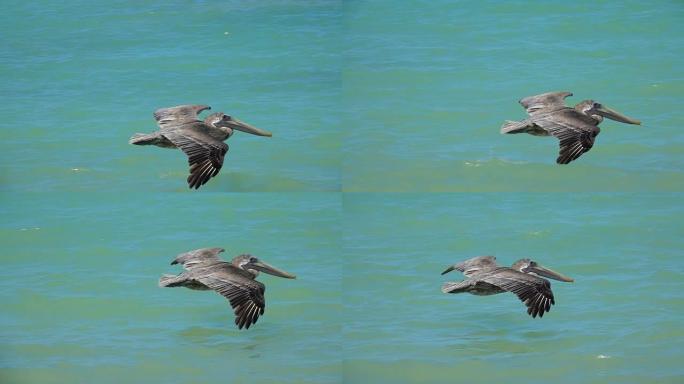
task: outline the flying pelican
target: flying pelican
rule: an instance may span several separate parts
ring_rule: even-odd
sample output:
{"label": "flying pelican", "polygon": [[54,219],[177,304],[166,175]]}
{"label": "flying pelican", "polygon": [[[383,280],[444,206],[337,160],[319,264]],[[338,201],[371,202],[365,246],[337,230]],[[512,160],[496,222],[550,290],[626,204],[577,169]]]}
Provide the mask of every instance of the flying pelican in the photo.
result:
{"label": "flying pelican", "polygon": [[197,189],[211,178],[217,175],[222,167],[225,155],[229,148],[225,141],[233,134],[235,129],[256,135],[271,137],[271,133],[259,129],[225,114],[221,112],[211,114],[202,121],[198,120],[198,113],[212,108],[206,105],[182,105],[174,107],[158,109],[153,115],[161,130],[148,134],[137,133],[130,138],[129,143],[137,145],[153,145],[164,148],[180,148],[188,157],[190,169],[190,174],[187,179],[190,188]]}
{"label": "flying pelican", "polygon": [[569,96],[573,96],[571,92],[551,92],[524,98],[518,101],[526,110],[530,117],[522,121],[513,121],[507,120],[501,127],[501,134],[527,133],[537,136],[547,136],[552,135],[560,140],[560,152],[556,162],[560,164],[567,164],[591,149],[600,130],[598,126],[605,117],[624,123],[641,125],[640,121],[628,117],[593,100],[585,100],[579,103],[573,108],[565,106],[564,99]]}
{"label": "flying pelican", "polygon": [[239,329],[248,328],[258,320],[259,316],[264,314],[265,306],[265,285],[255,280],[260,271],[276,276],[292,279],[297,277],[270,265],[249,254],[242,254],[233,258],[231,262],[224,261],[217,255],[225,250],[221,248],[204,248],[187,252],[179,255],[172,261],[171,265],[180,263],[186,271],[176,275],[163,274],[159,281],[159,287],[176,287],[181,286],[196,290],[214,290],[228,299],[236,317],[235,322]]}
{"label": "flying pelican", "polygon": [[541,317],[550,310],[551,305],[555,304],[550,282],[540,276],[566,282],[573,282],[573,279],[541,266],[536,262],[529,259],[521,259],[517,261],[510,268],[498,265],[494,256],[478,256],[449,267],[441,274],[443,275],[453,270],[459,270],[468,278],[460,282],[446,282],[442,287],[442,293],[461,293],[466,292],[476,295],[491,295],[506,292],[513,292],[528,307],[527,313],[534,318],[538,315]]}

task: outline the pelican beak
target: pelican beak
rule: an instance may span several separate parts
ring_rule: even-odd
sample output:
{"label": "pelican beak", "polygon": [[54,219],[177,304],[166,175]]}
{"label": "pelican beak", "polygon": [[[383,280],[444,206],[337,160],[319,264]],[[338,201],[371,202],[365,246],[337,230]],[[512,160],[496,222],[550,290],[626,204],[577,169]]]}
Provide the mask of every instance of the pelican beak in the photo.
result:
{"label": "pelican beak", "polygon": [[528,271],[536,274],[540,276],[560,281],[569,282],[574,282],[574,279],[563,275],[550,269],[541,266],[537,264],[536,266],[528,268]]}
{"label": "pelican beak", "polygon": [[272,132],[265,131],[233,118],[228,124],[230,128],[248,133],[255,135],[261,136],[272,137]]}
{"label": "pelican beak", "polygon": [[639,120],[633,119],[622,114],[616,111],[611,109],[604,106],[602,106],[596,110],[599,114],[607,118],[620,122],[629,124],[640,125],[641,123]]}
{"label": "pelican beak", "polygon": [[456,264],[449,267],[444,271],[440,274],[443,275],[444,275],[454,270],[458,270],[460,266],[462,270],[462,267],[463,263],[458,263],[460,264]]}
{"label": "pelican beak", "polygon": [[291,279],[296,279],[296,276],[284,271],[274,267],[262,261],[258,261],[250,264],[253,268],[266,273],[276,276]]}

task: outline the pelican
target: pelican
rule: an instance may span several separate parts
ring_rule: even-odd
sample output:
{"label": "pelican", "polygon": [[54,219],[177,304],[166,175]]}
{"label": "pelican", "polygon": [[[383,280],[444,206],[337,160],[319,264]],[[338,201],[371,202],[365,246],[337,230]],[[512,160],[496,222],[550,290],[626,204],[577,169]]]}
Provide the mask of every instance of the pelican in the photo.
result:
{"label": "pelican", "polygon": [[478,256],[449,267],[441,274],[443,275],[453,270],[461,271],[468,278],[459,282],[446,282],[442,287],[442,293],[461,293],[466,292],[476,295],[491,295],[506,292],[513,292],[528,307],[527,313],[534,318],[538,315],[541,319],[546,311],[547,313],[555,302],[551,287],[550,282],[540,276],[566,282],[573,282],[573,279],[541,266],[535,261],[528,259],[521,259],[517,261],[510,268],[498,265],[494,256]]}
{"label": "pelican", "polygon": [[225,141],[237,130],[260,136],[272,137],[271,133],[254,127],[221,112],[211,114],[202,121],[198,120],[198,113],[212,108],[206,105],[182,105],[174,107],[158,109],[153,115],[159,126],[160,130],[150,134],[137,133],[130,138],[129,143],[137,145],[153,145],[164,148],[179,148],[187,155],[190,168],[190,174],[187,179],[189,187],[197,189],[219,173],[224,161],[224,157],[229,148]]}
{"label": "pelican", "polygon": [[593,100],[585,100],[579,103],[573,108],[565,106],[564,99],[569,96],[573,96],[571,92],[551,92],[524,98],[518,101],[526,110],[530,117],[522,121],[514,121],[506,120],[501,129],[502,134],[528,133],[537,136],[554,136],[560,140],[560,151],[556,163],[561,164],[567,164],[576,159],[592,148],[596,137],[600,131],[598,125],[602,122],[604,117],[623,123],[641,125],[640,121],[628,117]]}
{"label": "pelican", "polygon": [[177,287],[181,286],[196,290],[214,290],[229,300],[235,315],[235,323],[239,329],[248,328],[258,320],[259,316],[264,314],[265,306],[265,300],[264,296],[265,288],[264,284],[255,280],[260,271],[276,276],[291,279],[296,279],[294,275],[276,268],[249,254],[242,254],[233,258],[231,262],[224,261],[217,255],[225,250],[221,248],[204,248],[187,252],[179,255],[172,261],[170,265],[181,264],[186,271],[176,275],[163,274],[159,280],[159,287]]}

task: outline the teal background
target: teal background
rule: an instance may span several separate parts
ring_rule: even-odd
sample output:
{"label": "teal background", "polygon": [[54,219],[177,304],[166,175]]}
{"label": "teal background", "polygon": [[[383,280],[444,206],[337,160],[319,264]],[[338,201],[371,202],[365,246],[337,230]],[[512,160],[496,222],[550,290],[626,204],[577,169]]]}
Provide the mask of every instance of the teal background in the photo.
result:
{"label": "teal background", "polygon": [[[2,97],[0,127],[0,301],[0,383],[122,382],[351,383],[452,382],[673,383],[684,382],[682,316],[684,161],[681,101],[684,95],[684,7],[679,1],[509,1],[122,1],[4,2],[0,18],[0,93]],[[180,271],[168,263],[180,252],[212,245],[227,248],[226,259],[246,251],[299,276],[295,281],[260,275],[267,288],[267,312],[252,329],[238,332],[226,300],[210,292],[157,288],[158,276]],[[155,109],[185,103],[203,103],[275,134],[271,139],[236,133],[220,174],[197,192],[186,187],[187,160],[180,151],[128,145],[131,134],[157,130],[152,114]],[[644,122],[642,127],[604,121],[595,148],[568,166],[556,166],[557,144],[553,138],[498,134],[502,120],[526,117],[518,98],[551,90],[572,90],[571,104],[590,97]],[[461,279],[457,274],[439,276],[444,267],[471,256],[495,253],[503,265],[528,256],[577,279],[574,284],[552,283],[558,303],[544,319],[530,319],[514,296],[444,295],[438,290],[443,281]]]}
{"label": "teal background", "polygon": [[[147,195],[81,194],[58,198],[33,194],[4,194],[1,213],[0,241],[3,245],[3,267],[0,273],[0,297],[4,307],[0,319],[0,380],[4,383],[66,383],[89,382],[107,383],[186,382],[335,383],[341,378],[340,333],[340,271],[341,201],[335,194],[203,194],[188,200],[183,194],[164,194],[150,200]],[[271,264],[297,275],[296,281],[262,274],[258,279],[266,285],[266,312],[253,327],[240,331],[234,325],[234,315],[226,299],[215,293],[178,288],[159,288],[156,284],[161,273],[180,273],[181,267],[169,265],[176,255],[188,250],[215,246],[227,249],[221,256],[227,259],[242,253],[251,253]]]}
{"label": "teal background", "polygon": [[[345,128],[343,183],[344,191],[474,191],[681,191],[684,184],[684,130],[680,104],[684,93],[684,39],[684,4],[676,1],[641,2],[637,1],[482,1],[478,2],[422,1],[399,4],[393,1],[345,2],[345,65],[343,71],[343,100],[348,112],[342,117]],[[642,127],[606,121],[593,149],[568,166],[557,166],[558,140],[524,135],[501,135],[498,130],[505,119],[520,120],[527,116],[517,100],[530,95],[565,90],[575,93],[567,102],[572,105],[584,99],[594,99],[643,122]]]}
{"label": "teal background", "polygon": [[[683,310],[684,268],[680,252],[684,245],[683,194],[586,193],[572,194],[511,194],[349,194],[344,196],[344,229],[343,246],[346,260],[342,285],[353,289],[344,290],[344,369],[346,382],[411,383],[475,382],[480,383],[679,383],[684,375],[680,348],[684,339],[681,316]],[[439,275],[449,266],[475,255],[496,255],[498,263],[508,265],[525,256],[575,279],[575,283],[551,282],[556,304],[543,318],[532,319],[519,299],[510,293],[488,296],[444,294],[439,290],[444,281],[462,281],[463,275],[457,272]]]}
{"label": "teal background", "polygon": [[327,2],[166,2],[126,1],[110,2],[68,1],[64,2],[20,2],[8,6],[0,18],[4,43],[0,51],[3,95],[2,162],[10,165],[1,172],[2,189],[38,191],[48,189],[62,192],[85,191],[187,191],[188,160],[180,151],[128,145],[129,136],[137,132],[151,132],[158,129],[152,114],[157,108],[186,104],[204,104],[273,133],[273,139],[238,133],[227,141],[230,147],[221,174],[201,189],[218,191],[335,191],[340,189],[340,142],[338,108],[340,60],[339,39],[339,5]]}

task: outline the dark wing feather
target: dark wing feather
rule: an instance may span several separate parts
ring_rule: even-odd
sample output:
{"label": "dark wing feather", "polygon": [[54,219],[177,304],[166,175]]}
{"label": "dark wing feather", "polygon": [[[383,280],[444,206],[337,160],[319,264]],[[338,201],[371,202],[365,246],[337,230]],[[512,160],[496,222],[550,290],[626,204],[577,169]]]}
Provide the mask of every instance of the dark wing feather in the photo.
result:
{"label": "dark wing feather", "polygon": [[214,290],[229,300],[230,304],[234,311],[235,317],[235,323],[239,329],[245,328],[248,329],[251,325],[256,323],[259,317],[264,314],[265,308],[265,298],[264,300],[265,287],[263,284],[244,275],[245,272],[231,265],[225,265],[221,270],[213,272],[205,276],[197,278],[201,283]]}
{"label": "dark wing feather", "polygon": [[178,264],[180,263],[186,270],[192,270],[193,268],[202,267],[224,261],[219,258],[219,253],[224,252],[224,248],[203,248],[186,252],[179,255],[171,262],[171,265]]}
{"label": "dark wing feather", "polygon": [[600,129],[595,123],[595,121],[581,114],[577,111],[571,108],[566,108],[552,113],[536,116],[532,119],[534,123],[560,140],[560,148],[559,155],[557,159],[557,164],[567,164],[576,159],[592,148],[596,137],[600,133]]}
{"label": "dark wing feather", "polygon": [[197,122],[199,113],[205,110],[211,109],[211,107],[206,105],[183,105],[167,108],[162,108],[155,111],[153,115],[158,124],[162,130],[171,128],[193,122]]}
{"label": "dark wing feather", "polygon": [[197,189],[206,183],[213,177],[217,175],[222,167],[225,155],[229,148],[227,144],[221,141],[216,140],[201,132],[188,130],[181,131],[172,131],[164,132],[163,135],[184,152],[188,157],[188,161],[190,168],[190,174],[187,179],[189,187]]}
{"label": "dark wing feather", "polygon": [[560,92],[552,92],[531,96],[526,97],[518,101],[526,110],[529,115],[533,115],[554,110],[560,109],[565,107],[564,99],[569,96],[573,96],[571,92],[564,91]]}
{"label": "dark wing feather", "polygon": [[478,279],[485,282],[496,286],[506,291],[514,293],[528,308],[527,313],[534,318],[538,315],[543,318],[544,313],[549,311],[551,307],[555,302],[550,283],[546,280],[539,277],[523,273],[510,269],[503,269],[484,276],[478,277]]}
{"label": "dark wing feather", "polygon": [[559,155],[557,159],[557,164],[567,164],[581,156],[584,153],[589,151],[593,146],[595,138],[598,134],[600,128],[596,127],[596,131],[587,131],[577,132],[572,136],[560,140],[560,148]]}

